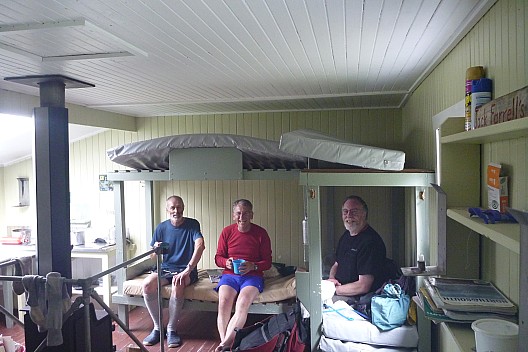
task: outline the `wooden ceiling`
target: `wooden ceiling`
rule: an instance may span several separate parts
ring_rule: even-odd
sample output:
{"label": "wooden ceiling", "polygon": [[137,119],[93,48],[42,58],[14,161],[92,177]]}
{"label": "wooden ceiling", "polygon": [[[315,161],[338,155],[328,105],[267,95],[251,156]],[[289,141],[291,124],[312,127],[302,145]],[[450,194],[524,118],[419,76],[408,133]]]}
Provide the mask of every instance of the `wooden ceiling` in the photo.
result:
{"label": "wooden ceiling", "polygon": [[0,88],[38,96],[38,89],[4,80],[4,78],[32,75],[60,74],[93,84],[93,88],[66,89],[66,100],[70,103],[135,116],[156,116],[215,113],[401,107],[413,90],[496,1],[490,0],[175,0],[84,1],[63,0],[11,0],[0,3]]}

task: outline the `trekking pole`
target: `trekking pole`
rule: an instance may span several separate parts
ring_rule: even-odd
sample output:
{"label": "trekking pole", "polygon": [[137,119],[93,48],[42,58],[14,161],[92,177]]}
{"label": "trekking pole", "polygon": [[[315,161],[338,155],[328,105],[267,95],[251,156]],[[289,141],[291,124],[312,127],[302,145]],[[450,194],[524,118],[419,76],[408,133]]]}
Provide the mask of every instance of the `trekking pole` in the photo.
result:
{"label": "trekking pole", "polygon": [[165,335],[163,320],[163,300],[162,293],[161,278],[160,276],[162,273],[161,265],[162,261],[162,254],[166,254],[169,247],[169,243],[162,242],[159,246],[156,251],[156,258],[157,274],[158,272],[157,279],[158,300],[159,308],[160,335],[160,342],[161,352],[164,352],[164,333]]}

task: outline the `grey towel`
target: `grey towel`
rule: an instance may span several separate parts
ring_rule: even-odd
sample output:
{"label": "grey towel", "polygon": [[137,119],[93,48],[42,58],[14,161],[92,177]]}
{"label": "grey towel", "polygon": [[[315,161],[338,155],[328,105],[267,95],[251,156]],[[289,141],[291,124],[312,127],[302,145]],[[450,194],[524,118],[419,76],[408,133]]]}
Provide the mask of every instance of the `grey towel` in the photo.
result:
{"label": "grey towel", "polygon": [[71,304],[70,300],[64,280],[60,273],[56,272],[49,272],[46,277],[46,294],[48,305],[48,310],[46,318],[46,324],[48,328],[47,343],[48,346],[57,346],[62,345],[63,341],[62,330],[63,315],[67,312]]}
{"label": "grey towel", "polygon": [[45,291],[45,281],[43,276],[35,275],[25,275],[22,279],[22,283],[27,294],[27,300],[26,302],[29,307],[29,313],[32,320],[38,327],[39,332],[46,331],[46,317],[47,309]]}
{"label": "grey towel", "polygon": [[48,331],[47,342],[47,346],[58,346],[63,344],[62,329],[63,315],[68,312],[71,302],[65,282],[60,273],[54,272],[49,272],[46,277],[35,275],[25,275],[22,279],[22,283],[27,293],[27,304],[29,307],[29,313],[32,320],[37,326],[39,332],[43,332]]}

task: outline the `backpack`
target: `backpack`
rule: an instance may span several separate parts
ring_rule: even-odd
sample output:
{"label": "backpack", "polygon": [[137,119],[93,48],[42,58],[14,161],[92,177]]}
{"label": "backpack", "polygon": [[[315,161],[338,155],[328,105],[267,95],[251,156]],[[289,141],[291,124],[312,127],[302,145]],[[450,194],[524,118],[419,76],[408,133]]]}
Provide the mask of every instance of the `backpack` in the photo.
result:
{"label": "backpack", "polygon": [[268,317],[262,321],[241,329],[235,329],[236,333],[231,349],[233,352],[302,352],[305,350],[307,341],[307,334],[301,318],[299,301],[295,308],[286,313],[282,313]]}
{"label": "backpack", "polygon": [[307,349],[306,347],[310,342],[306,340],[308,335],[307,334],[306,326],[302,323],[304,322],[295,321],[294,325],[286,341],[286,347],[283,352],[303,352]]}

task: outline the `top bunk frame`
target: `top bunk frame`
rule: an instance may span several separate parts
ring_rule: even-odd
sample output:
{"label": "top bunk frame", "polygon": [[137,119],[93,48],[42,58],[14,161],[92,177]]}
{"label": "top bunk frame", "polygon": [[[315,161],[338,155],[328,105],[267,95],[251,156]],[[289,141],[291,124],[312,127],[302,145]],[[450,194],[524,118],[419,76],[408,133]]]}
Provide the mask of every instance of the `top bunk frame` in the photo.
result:
{"label": "top bunk frame", "polygon": [[109,149],[106,154],[114,162],[127,166],[126,170],[112,172],[107,175],[108,181],[124,181],[213,180],[256,180],[293,179],[298,177],[300,171],[319,164],[334,168],[339,167],[373,168],[379,170],[402,171],[406,154],[400,151],[350,143],[312,130],[296,130],[282,135],[280,142],[241,135],[223,134],[195,134],[160,137],[151,140],[134,142]]}
{"label": "top bunk frame", "polygon": [[265,180],[294,179],[298,177],[300,169],[243,169],[243,153],[239,150],[233,147],[219,147],[217,148],[206,148],[174,149],[169,154],[169,166],[168,170],[123,170],[106,173],[108,181],[159,181],[182,180],[191,180],[195,181],[204,180]]}

